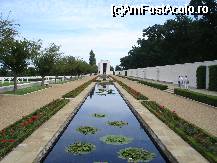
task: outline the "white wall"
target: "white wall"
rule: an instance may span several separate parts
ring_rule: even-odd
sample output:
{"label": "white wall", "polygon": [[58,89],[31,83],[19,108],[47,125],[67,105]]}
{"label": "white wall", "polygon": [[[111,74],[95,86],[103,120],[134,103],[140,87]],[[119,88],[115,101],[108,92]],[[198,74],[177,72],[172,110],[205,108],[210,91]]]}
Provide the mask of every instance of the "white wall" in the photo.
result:
{"label": "white wall", "polygon": [[[197,83],[196,82],[196,71],[199,66],[203,65],[208,66],[213,65],[217,65],[217,60],[213,60],[215,61],[209,61],[190,63],[180,64],[161,66],[153,67],[141,68],[135,69],[131,69],[127,70],[127,76],[138,77],[143,78],[156,80],[168,82],[177,84],[178,80],[178,76],[183,76],[187,75],[190,83],[190,87],[196,87]],[[125,75],[123,70],[120,74]],[[209,81],[208,76],[207,77],[207,81]]]}

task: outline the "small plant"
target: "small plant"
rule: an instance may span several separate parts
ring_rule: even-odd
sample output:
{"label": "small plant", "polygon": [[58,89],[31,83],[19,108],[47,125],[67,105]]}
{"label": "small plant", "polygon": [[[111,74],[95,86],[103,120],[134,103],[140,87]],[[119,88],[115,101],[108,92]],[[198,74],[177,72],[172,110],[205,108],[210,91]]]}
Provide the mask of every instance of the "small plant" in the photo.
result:
{"label": "small plant", "polygon": [[142,148],[136,148],[131,147],[123,149],[118,152],[119,156],[119,158],[125,159],[129,162],[148,162],[154,159],[155,158],[155,154],[147,151]]}
{"label": "small plant", "polygon": [[126,125],[128,125],[128,123],[123,121],[108,121],[108,123],[107,121],[108,125],[113,126],[120,127],[120,128]]}
{"label": "small plant", "polygon": [[76,130],[81,133],[85,135],[90,134],[94,134],[99,130],[97,128],[89,126],[82,126],[76,129]]}
{"label": "small plant", "polygon": [[75,143],[70,145],[66,148],[66,152],[72,153],[72,154],[76,155],[87,154],[91,152],[96,149],[96,146],[90,143],[82,142],[75,142]]}
{"label": "small plant", "polygon": [[101,137],[100,140],[107,144],[118,145],[128,144],[134,139],[132,138],[127,137],[120,135],[108,135]]}
{"label": "small plant", "polygon": [[95,114],[92,114],[93,117],[99,118],[103,118],[107,115],[103,114],[93,113]]}

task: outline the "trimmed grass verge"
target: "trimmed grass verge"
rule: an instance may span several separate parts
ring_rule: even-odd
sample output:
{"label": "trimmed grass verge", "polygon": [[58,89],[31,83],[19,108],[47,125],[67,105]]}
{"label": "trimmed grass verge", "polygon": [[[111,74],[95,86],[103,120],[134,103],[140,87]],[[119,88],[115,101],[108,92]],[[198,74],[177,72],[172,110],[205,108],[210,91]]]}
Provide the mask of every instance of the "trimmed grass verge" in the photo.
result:
{"label": "trimmed grass verge", "polygon": [[205,131],[198,127],[188,122],[181,118],[173,111],[173,112],[163,106],[161,106],[155,102],[153,101],[143,101],[142,104],[151,112],[173,130],[181,137],[187,142],[201,154],[208,160],[211,162],[217,162],[217,137],[215,137],[209,134]]}
{"label": "trimmed grass verge", "polygon": [[8,91],[3,93],[4,94],[11,94],[18,95],[22,95],[33,92],[47,88],[49,87],[46,86],[33,86],[29,87],[21,89],[17,89],[16,92],[12,91]]}
{"label": "trimmed grass verge", "polygon": [[144,81],[139,80],[138,83],[142,83],[141,84],[149,86],[157,89],[164,90],[168,89],[168,86],[166,85],[155,83]]}
{"label": "trimmed grass verge", "polygon": [[175,88],[174,91],[175,94],[189,98],[197,101],[205,103],[210,105],[215,106],[217,107],[217,96],[208,95],[192,91],[178,88]]}
{"label": "trimmed grass verge", "polygon": [[117,83],[129,93],[135,98],[138,100],[148,100],[148,97],[147,97],[143,95],[139,92],[136,91],[122,82],[114,78],[113,78]]}
{"label": "trimmed grass verge", "polygon": [[29,136],[39,127],[45,122],[49,119],[57,112],[66,105],[69,101],[68,99],[58,99],[44,106],[32,113],[24,117],[13,124],[3,129],[0,134],[0,158],[4,157],[9,152],[23,141]]}
{"label": "trimmed grass verge", "polygon": [[93,79],[91,80],[87,82],[86,82],[80,86],[73,90],[69,92],[62,96],[64,98],[73,98],[80,94],[83,90],[89,86],[94,80],[95,82],[95,79]]}

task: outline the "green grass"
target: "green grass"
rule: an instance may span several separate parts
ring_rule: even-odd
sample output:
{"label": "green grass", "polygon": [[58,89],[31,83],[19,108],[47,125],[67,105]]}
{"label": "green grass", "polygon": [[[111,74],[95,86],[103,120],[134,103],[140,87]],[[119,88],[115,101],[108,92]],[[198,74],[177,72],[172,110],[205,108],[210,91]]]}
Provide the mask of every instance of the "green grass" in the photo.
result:
{"label": "green grass", "polygon": [[188,143],[200,153],[208,160],[211,162],[217,162],[217,137],[211,135],[202,129],[186,121],[180,117],[173,111],[173,112],[163,106],[161,106],[155,102],[153,101],[143,101],[142,104],[151,112],[163,122],[170,128],[174,131]]}
{"label": "green grass", "polygon": [[9,91],[2,93],[5,94],[9,94],[22,95],[33,92],[47,88],[49,87],[43,86],[33,86],[32,87],[22,88],[24,89],[19,89],[15,92],[13,91]]}
{"label": "green grass", "polygon": [[[14,82],[12,80],[10,83],[7,81],[5,81],[2,85],[2,82],[0,82],[0,87],[6,86],[10,86],[14,85]],[[27,82],[19,82],[18,84],[29,83]]]}
{"label": "green grass", "polygon": [[216,106],[217,108],[217,96],[214,96],[201,93],[197,92],[184,89],[176,88],[175,87],[174,92],[175,94],[185,97],[201,102],[214,106]]}
{"label": "green grass", "polygon": [[34,112],[24,117],[18,121],[0,131],[0,158],[4,157],[9,152],[23,141],[29,136],[39,127],[62,108],[70,101],[66,99],[58,99],[40,108]]}

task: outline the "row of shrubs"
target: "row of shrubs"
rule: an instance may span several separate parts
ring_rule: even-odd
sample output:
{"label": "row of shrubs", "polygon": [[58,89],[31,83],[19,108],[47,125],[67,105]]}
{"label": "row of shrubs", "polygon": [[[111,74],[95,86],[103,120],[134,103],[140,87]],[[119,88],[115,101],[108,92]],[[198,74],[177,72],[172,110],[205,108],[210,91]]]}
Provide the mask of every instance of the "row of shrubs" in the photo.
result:
{"label": "row of shrubs", "polygon": [[163,90],[169,89],[168,88],[168,86],[163,84],[155,83],[141,80],[135,79],[133,78],[120,76],[120,77],[130,79],[128,80],[135,81],[139,81],[137,82],[151,87],[158,89]]}
{"label": "row of shrubs", "polygon": [[171,111],[163,106],[160,105],[153,101],[143,101],[142,104],[169,127],[173,130],[187,142],[193,147],[200,153],[208,160],[211,162],[217,162],[217,137],[215,137],[209,134],[205,131],[198,127],[186,121],[178,116],[175,111]]}
{"label": "row of shrubs", "polygon": [[148,97],[147,97],[143,95],[139,92],[136,91],[122,82],[114,78],[112,79],[114,80],[123,88],[135,98],[138,100],[148,100]]}
{"label": "row of shrubs", "polygon": [[96,81],[96,78],[93,79],[88,81],[83,84],[75,89],[69,92],[62,96],[64,98],[73,98],[80,94],[84,89],[88,87],[91,83]]}
{"label": "row of shrubs", "polygon": [[40,126],[45,122],[68,103],[70,101],[67,99],[58,99],[44,106],[32,113],[24,117],[13,124],[1,130],[0,137],[0,158],[4,157],[9,152],[18,145],[30,135]]}
{"label": "row of shrubs", "polygon": [[175,94],[189,98],[197,101],[205,103],[210,105],[215,106],[217,107],[217,96],[214,96],[200,93],[193,91],[187,90],[185,89],[175,88],[174,91]]}

